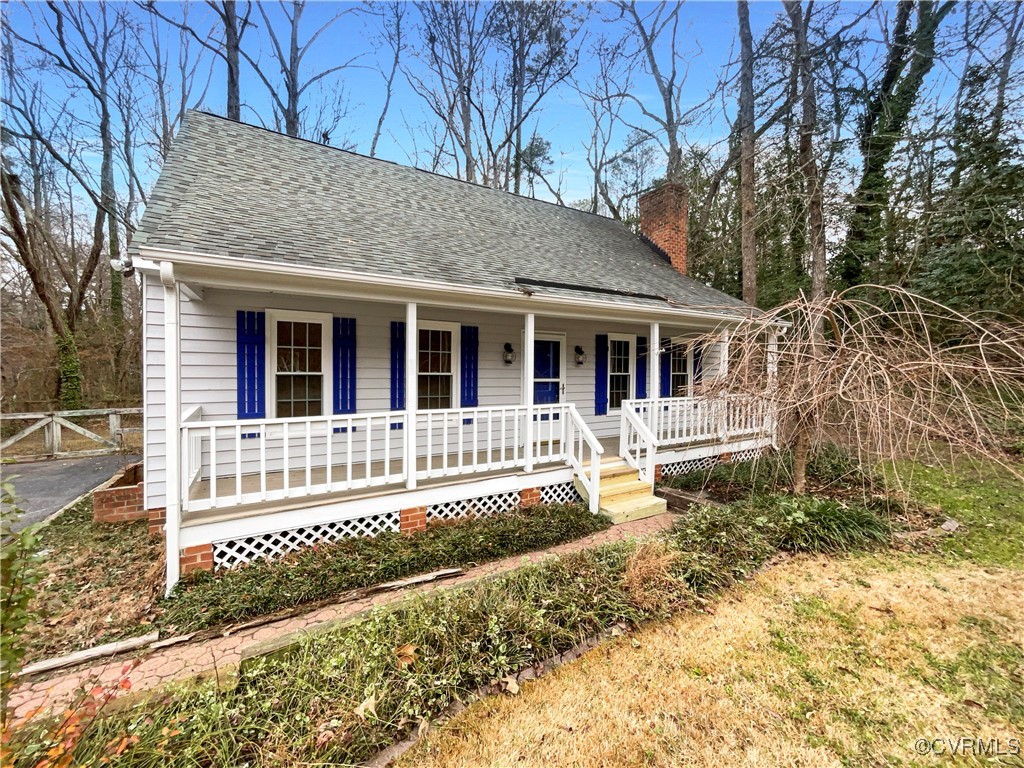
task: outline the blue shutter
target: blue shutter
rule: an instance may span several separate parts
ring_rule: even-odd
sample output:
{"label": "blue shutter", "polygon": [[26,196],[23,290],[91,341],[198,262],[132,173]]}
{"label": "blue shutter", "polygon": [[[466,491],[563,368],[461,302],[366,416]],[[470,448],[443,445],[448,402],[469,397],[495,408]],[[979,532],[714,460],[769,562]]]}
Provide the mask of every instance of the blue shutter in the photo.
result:
{"label": "blue shutter", "polygon": [[477,326],[461,326],[461,407],[478,407],[478,380],[479,336]]}
{"label": "blue shutter", "polygon": [[595,415],[606,415],[608,411],[608,338],[607,334],[595,335]]}
{"label": "blue shutter", "polygon": [[660,396],[666,398],[672,396],[671,387],[671,344],[666,344],[660,355]]}
{"label": "blue shutter", "polygon": [[391,410],[405,410],[405,360],[406,326],[405,322],[391,321],[391,328]]}
{"label": "blue shutter", "polygon": [[648,353],[648,341],[646,337],[637,337],[636,348],[636,398],[643,399],[647,397]]}
{"label": "blue shutter", "polygon": [[693,382],[695,385],[702,383],[703,363],[703,342],[698,341],[694,343],[693,356]]}
{"label": "blue shutter", "polygon": [[333,320],[333,357],[334,391],[333,413],[338,414],[356,413],[356,318],[335,318]]}
{"label": "blue shutter", "polygon": [[238,310],[236,316],[237,384],[237,414],[239,419],[266,418],[265,393],[266,380],[265,329],[265,312]]}

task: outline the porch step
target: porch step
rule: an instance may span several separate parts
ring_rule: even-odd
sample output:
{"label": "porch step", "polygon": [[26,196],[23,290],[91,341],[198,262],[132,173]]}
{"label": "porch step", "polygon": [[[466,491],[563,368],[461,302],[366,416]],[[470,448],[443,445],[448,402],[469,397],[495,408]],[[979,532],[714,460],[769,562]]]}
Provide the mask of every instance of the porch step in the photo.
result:
{"label": "porch step", "polygon": [[614,524],[618,524],[666,513],[667,509],[667,500],[649,495],[611,503],[606,505],[602,498],[601,511],[609,516]]}
{"label": "porch step", "polygon": [[[652,495],[650,484],[639,479],[639,472],[618,456],[607,456],[602,459],[599,470],[601,475],[600,494],[601,498],[600,511],[608,516],[617,524],[665,513],[667,509],[666,500]],[[587,490],[577,478],[575,486],[584,499],[588,498]]]}

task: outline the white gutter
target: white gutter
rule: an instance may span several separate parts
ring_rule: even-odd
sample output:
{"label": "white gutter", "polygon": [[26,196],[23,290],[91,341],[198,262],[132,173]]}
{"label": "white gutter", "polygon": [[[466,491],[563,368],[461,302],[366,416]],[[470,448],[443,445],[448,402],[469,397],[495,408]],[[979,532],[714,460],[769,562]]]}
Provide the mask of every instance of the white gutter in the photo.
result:
{"label": "white gutter", "polygon": [[139,250],[143,257],[135,261],[136,268],[144,271],[156,269],[156,261],[170,261],[182,265],[259,276],[265,286],[268,274],[301,281],[332,282],[372,288],[384,287],[420,293],[437,294],[443,304],[450,304],[453,294],[487,301],[529,302],[533,305],[528,309],[520,306],[513,311],[536,311],[536,304],[550,308],[549,312],[555,313],[559,307],[594,310],[607,313],[648,318],[653,315],[675,318],[695,319],[716,325],[744,323],[757,318],[725,315],[715,312],[683,307],[649,307],[575,298],[522,293],[512,290],[476,287],[414,278],[394,277],[313,266],[284,264],[267,260],[258,260],[155,247],[140,246]]}

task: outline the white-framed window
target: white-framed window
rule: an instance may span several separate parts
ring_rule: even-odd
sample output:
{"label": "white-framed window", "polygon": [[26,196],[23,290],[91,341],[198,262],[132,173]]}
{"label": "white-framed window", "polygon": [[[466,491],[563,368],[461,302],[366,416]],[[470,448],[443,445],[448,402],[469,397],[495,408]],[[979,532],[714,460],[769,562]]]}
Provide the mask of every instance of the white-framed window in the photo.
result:
{"label": "white-framed window", "polygon": [[670,397],[693,397],[695,379],[694,355],[694,343],[681,340],[673,340],[668,353],[670,357]]}
{"label": "white-framed window", "polygon": [[635,335],[609,334],[608,341],[608,411],[620,409],[623,401],[631,398],[634,391],[635,347],[636,339]]}
{"label": "white-framed window", "polygon": [[426,321],[418,323],[417,336],[417,409],[422,410],[433,410],[455,408],[459,404],[460,326],[456,323]]}
{"label": "white-framed window", "polygon": [[312,417],[327,414],[333,374],[332,316],[328,314],[278,310],[268,310],[268,360],[267,369],[269,398],[273,409],[273,418]]}

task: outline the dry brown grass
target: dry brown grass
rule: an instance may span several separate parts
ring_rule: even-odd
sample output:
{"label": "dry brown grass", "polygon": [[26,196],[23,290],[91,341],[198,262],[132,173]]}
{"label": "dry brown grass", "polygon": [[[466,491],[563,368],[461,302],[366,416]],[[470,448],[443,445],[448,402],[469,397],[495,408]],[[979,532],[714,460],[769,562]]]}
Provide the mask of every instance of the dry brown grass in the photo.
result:
{"label": "dry brown grass", "polygon": [[632,603],[643,611],[662,611],[671,608],[673,604],[680,602],[685,585],[673,575],[673,567],[679,559],[679,552],[671,548],[663,541],[655,539],[640,544],[631,554],[627,562],[624,577],[624,583]]}
{"label": "dry brown grass", "polygon": [[950,758],[920,757],[913,752],[914,739],[966,736],[1005,739],[1024,734],[1024,572],[952,565],[893,555],[849,559],[799,558],[760,574],[754,581],[725,595],[710,614],[688,614],[603,646],[541,680],[525,685],[518,697],[492,698],[476,703],[405,756],[403,766],[721,766],[937,764]]}

